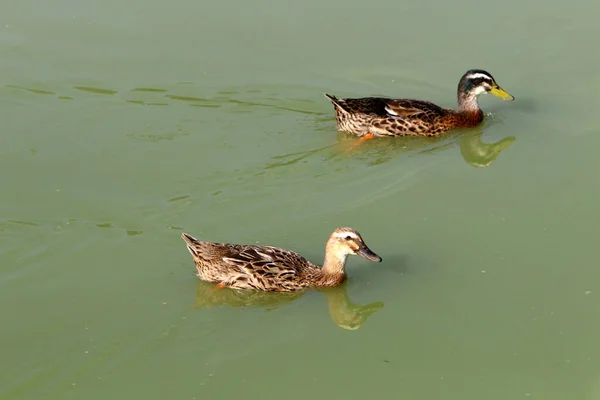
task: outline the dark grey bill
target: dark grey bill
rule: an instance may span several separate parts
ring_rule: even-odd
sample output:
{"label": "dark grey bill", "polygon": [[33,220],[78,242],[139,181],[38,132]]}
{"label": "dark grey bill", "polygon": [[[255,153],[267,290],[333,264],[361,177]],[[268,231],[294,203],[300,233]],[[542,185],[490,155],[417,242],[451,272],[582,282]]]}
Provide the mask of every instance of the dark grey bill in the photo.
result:
{"label": "dark grey bill", "polygon": [[381,262],[382,258],[370,250],[367,246],[363,245],[358,249],[356,253],[361,256],[371,261],[377,262]]}

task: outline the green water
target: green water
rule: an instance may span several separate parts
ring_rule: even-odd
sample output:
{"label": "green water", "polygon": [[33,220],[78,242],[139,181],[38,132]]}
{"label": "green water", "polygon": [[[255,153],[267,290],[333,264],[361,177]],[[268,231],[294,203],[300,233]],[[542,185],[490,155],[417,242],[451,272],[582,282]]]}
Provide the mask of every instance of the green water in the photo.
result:
{"label": "green water", "polygon": [[[0,5],[0,102],[1,110],[0,297],[0,399],[308,399],[598,399],[600,395],[600,270],[597,266],[600,126],[596,109],[600,75],[598,3],[589,1],[422,2],[360,1],[115,1],[28,1]],[[349,261],[347,286],[298,296],[249,295],[221,292],[197,280],[191,259],[179,235],[182,230],[205,240],[268,244],[295,250],[320,263],[327,235],[337,226],[354,226],[383,261],[380,265],[353,256]],[[480,128],[451,134],[437,141],[409,140],[376,141],[354,148],[355,139],[336,133],[332,107],[321,92],[344,96],[386,95],[430,100],[444,106],[454,106],[457,81],[470,68],[485,68],[517,99],[513,103],[482,95],[486,119]]]}

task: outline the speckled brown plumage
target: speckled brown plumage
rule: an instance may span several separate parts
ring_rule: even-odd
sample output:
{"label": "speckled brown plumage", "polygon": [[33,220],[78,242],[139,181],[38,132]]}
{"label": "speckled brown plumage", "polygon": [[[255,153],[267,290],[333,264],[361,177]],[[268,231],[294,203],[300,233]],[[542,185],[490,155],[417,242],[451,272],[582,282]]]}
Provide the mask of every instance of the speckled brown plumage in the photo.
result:
{"label": "speckled brown plumage", "polygon": [[250,289],[285,292],[301,290],[312,286],[323,287],[340,285],[346,278],[345,267],[346,256],[350,254],[358,254],[372,261],[382,261],[379,257],[368,248],[357,231],[351,228],[338,228],[330,236],[327,242],[325,260],[323,267],[319,267],[301,256],[298,253],[271,246],[243,245],[200,241],[187,234],[181,234],[196,266],[199,278],[205,281],[218,283],[222,286],[240,289]]}
{"label": "speckled brown plumage", "polygon": [[508,100],[514,99],[511,95],[501,89],[489,73],[482,70],[469,70],[464,74],[459,83],[457,93],[459,107],[455,110],[441,107],[426,101],[407,99],[393,99],[378,97],[354,98],[339,99],[329,94],[324,95],[333,103],[338,130],[347,132],[362,136],[369,134],[376,136],[403,136],[410,135],[435,136],[452,129],[462,127],[472,127],[481,123],[483,119],[483,113],[479,107],[477,101],[478,95],[487,92]]}

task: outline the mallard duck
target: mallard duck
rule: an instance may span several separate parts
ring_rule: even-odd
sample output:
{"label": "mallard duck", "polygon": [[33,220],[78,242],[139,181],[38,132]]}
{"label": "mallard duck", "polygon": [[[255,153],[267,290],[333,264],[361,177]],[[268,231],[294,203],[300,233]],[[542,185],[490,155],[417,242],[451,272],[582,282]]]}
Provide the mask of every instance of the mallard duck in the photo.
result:
{"label": "mallard duck", "polygon": [[478,105],[477,99],[480,94],[487,92],[505,100],[514,100],[514,97],[500,87],[489,73],[483,70],[474,69],[466,72],[459,81],[457,93],[459,108],[455,110],[441,107],[426,101],[407,99],[392,99],[377,97],[339,99],[327,93],[323,94],[333,103],[336,117],[337,129],[358,135],[365,139],[376,137],[413,135],[430,136],[436,136],[451,129],[463,127],[472,127],[481,123],[483,119],[483,113]]}
{"label": "mallard duck", "polygon": [[228,287],[238,289],[250,289],[285,292],[301,290],[310,287],[327,287],[339,285],[346,279],[345,264],[348,255],[355,254],[375,262],[382,262],[381,258],[367,247],[361,236],[354,228],[337,228],[330,236],[326,244],[325,258],[323,268],[315,265],[295,252],[269,246],[241,245],[200,241],[183,232],[182,236],[193,259],[200,279],[217,284],[221,287]]}

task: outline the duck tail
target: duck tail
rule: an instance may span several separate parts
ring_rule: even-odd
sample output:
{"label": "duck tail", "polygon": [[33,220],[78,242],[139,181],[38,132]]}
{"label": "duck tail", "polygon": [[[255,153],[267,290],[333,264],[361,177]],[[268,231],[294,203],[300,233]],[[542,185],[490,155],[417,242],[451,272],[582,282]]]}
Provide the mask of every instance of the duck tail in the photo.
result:
{"label": "duck tail", "polygon": [[325,93],[322,94],[327,98],[334,104],[339,106],[339,99],[336,97],[332,95]]}
{"label": "duck tail", "polygon": [[196,256],[198,255],[194,247],[199,243],[197,239],[190,235],[186,233],[182,233],[181,236],[184,240],[186,243],[188,250],[191,254],[192,256]]}
{"label": "duck tail", "polygon": [[344,104],[344,100],[343,99],[339,99],[336,97],[332,95],[325,93],[323,93],[325,97],[327,97],[331,102],[337,110],[346,112],[343,102]]}
{"label": "duck tail", "polygon": [[192,236],[184,232],[181,235],[181,236],[188,244],[192,245],[198,242],[198,240]]}

